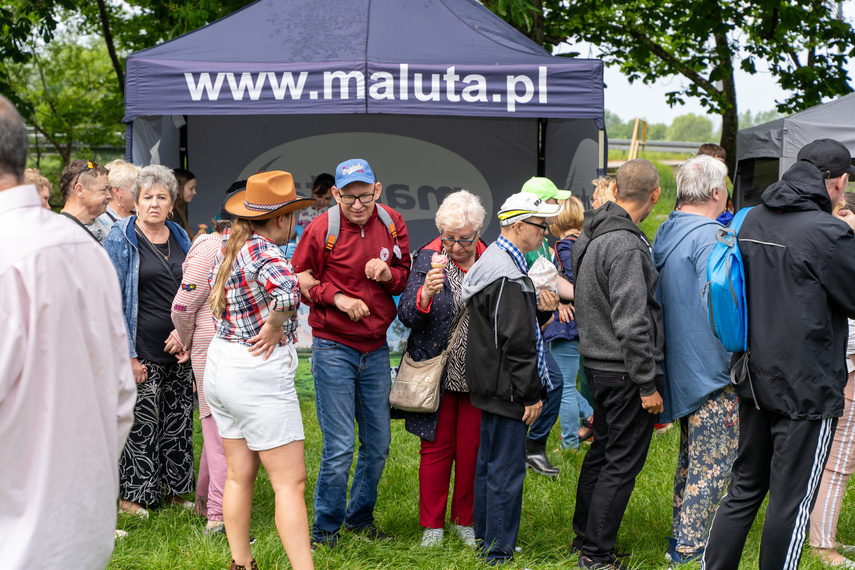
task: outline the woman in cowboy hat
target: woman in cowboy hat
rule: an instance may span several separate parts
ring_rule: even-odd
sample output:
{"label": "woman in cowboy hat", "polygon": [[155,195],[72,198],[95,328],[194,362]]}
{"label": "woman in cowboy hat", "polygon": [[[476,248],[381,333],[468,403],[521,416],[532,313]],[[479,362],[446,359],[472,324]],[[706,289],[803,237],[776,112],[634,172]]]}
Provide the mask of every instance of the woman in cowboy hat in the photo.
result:
{"label": "woman in cowboy hat", "polygon": [[210,304],[216,323],[215,336],[209,347],[205,372],[205,394],[224,444],[228,468],[223,500],[223,515],[232,558],[231,570],[258,569],[250,551],[249,532],[254,483],[260,463],[264,464],[275,493],[275,523],[292,567],[296,569],[313,568],[304,495],[306,473],[304,459],[304,435],[299,405],[293,381],[298,362],[293,342],[297,326],[296,313],[300,300],[299,282],[279,247],[288,241],[294,222],[293,212],[312,204],[314,200],[297,197],[291,173],[279,171],[255,174],[248,179],[247,187],[226,199],[224,209],[236,217],[228,234],[224,237],[225,247],[212,272]]}

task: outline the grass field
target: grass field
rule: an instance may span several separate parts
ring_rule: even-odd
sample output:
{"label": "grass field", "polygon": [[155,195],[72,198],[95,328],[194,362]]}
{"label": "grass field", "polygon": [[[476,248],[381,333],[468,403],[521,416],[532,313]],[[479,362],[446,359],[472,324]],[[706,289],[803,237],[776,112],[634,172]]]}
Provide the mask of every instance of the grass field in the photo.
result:
{"label": "grass field", "polygon": [[[423,532],[418,523],[418,439],[405,431],[402,422],[394,421],[392,427],[392,447],[381,482],[375,515],[377,526],[394,536],[394,541],[386,544],[369,544],[345,533],[336,551],[323,549],[315,554],[316,568],[371,569],[485,569],[469,549],[448,535],[441,547],[424,551],[418,547]],[[131,534],[118,542],[109,568],[117,570],[218,569],[228,568],[229,552],[225,536],[203,536],[205,519],[175,506],[151,511],[150,519],[142,520],[129,516],[121,516],[117,525]],[[511,568],[559,569],[575,566],[575,557],[569,557],[567,545],[572,538],[571,528],[576,482],[584,455],[583,451],[549,452],[562,474],[554,480],[531,474],[526,478],[521,525],[518,546],[522,549]],[[665,568],[663,557],[671,522],[671,488],[679,438],[675,429],[662,436],[654,436],[647,463],[637,482],[618,540],[619,550],[633,552],[630,562],[635,568]],[[262,570],[290,568],[273,522],[273,493],[262,469],[256,485],[251,533],[259,539],[252,551]],[[296,377],[306,434],[306,457],[308,476],[306,499],[310,520],[313,516],[312,497],[321,453],[321,436],[315,415],[312,383],[307,354],[303,353]],[[840,538],[849,544],[855,539],[851,491],[846,498],[839,526]],[[741,568],[757,568],[760,527],[755,523],[746,546]],[[802,569],[817,569],[825,567],[807,551],[802,560]],[[195,447],[197,462],[202,442],[197,418]],[[557,448],[557,425],[549,441],[549,451]],[[700,567],[688,564],[687,569]]]}

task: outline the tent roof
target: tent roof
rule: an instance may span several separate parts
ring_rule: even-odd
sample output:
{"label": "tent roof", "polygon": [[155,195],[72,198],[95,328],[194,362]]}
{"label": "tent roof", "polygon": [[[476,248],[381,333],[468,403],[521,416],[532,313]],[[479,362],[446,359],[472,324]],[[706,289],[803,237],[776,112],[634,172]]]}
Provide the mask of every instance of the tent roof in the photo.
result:
{"label": "tent roof", "polygon": [[[534,86],[534,104],[526,108],[521,102],[516,115],[603,119],[602,61],[554,57],[474,0],[260,0],[203,28],[127,57],[126,122],[139,115],[195,114],[257,114],[378,112],[502,116],[507,96],[496,98],[496,87],[510,87],[512,77],[528,74]],[[320,96],[322,70],[361,71],[369,88],[377,73],[397,73],[400,63],[410,67],[400,75],[411,84],[406,108],[383,100],[381,110],[371,108],[374,103],[368,95],[358,104],[343,105]],[[262,88],[283,72],[292,71],[297,78],[303,69],[309,73],[305,86],[314,103],[305,96],[289,108],[258,103],[273,94],[217,100],[217,105],[207,105],[205,95],[189,104],[187,91],[203,84],[200,75],[208,72],[212,86],[220,80],[223,93],[231,93],[248,72],[247,87],[254,85],[259,73],[266,74]],[[468,74],[481,73],[489,84],[490,96],[456,114],[436,104],[421,112],[414,100],[414,86],[429,90],[432,74],[443,74],[452,66],[457,67],[457,95],[465,87],[460,80]],[[538,82],[538,66],[548,66],[549,103]],[[513,85],[517,93],[524,93],[528,83],[522,78]],[[414,79],[414,72],[422,72],[422,78]],[[437,88],[446,90],[444,78]]]}
{"label": "tent roof", "polygon": [[167,42],[134,54],[130,58],[225,62],[327,62],[368,60],[382,62],[433,63],[447,61],[463,64],[531,63],[538,58],[552,59],[551,55],[474,0],[425,0],[413,1],[391,0],[260,0],[215,22]]}
{"label": "tent roof", "polygon": [[[764,158],[788,158],[794,160],[801,148],[810,142],[822,138],[829,138],[840,141],[855,155],[855,92],[829,102],[815,106],[787,117],[749,128],[740,130],[737,136],[737,159]],[[793,161],[784,161],[788,164]]]}

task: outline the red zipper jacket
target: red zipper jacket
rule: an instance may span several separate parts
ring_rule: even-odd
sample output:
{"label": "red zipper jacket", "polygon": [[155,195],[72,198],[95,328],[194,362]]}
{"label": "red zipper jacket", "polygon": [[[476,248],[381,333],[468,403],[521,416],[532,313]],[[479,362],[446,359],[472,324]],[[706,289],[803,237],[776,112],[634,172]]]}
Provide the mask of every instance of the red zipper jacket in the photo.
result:
{"label": "red zipper jacket", "polygon": [[[352,223],[341,213],[341,226],[337,240],[331,252],[325,257],[325,243],[328,224],[328,213],[321,214],[306,228],[294,253],[292,263],[295,274],[310,269],[321,283],[310,290],[311,302],[309,321],[314,336],[341,343],[366,354],[384,345],[387,330],[398,313],[393,298],[404,290],[408,279],[411,263],[407,230],[402,216],[391,208],[385,207],[391,216],[398,234],[397,244],[379,218],[376,206],[364,227]],[[334,297],[337,292],[364,301],[371,313],[355,323],[334,305]],[[365,264],[376,257],[386,262],[393,278],[387,283],[379,283],[365,277]]]}

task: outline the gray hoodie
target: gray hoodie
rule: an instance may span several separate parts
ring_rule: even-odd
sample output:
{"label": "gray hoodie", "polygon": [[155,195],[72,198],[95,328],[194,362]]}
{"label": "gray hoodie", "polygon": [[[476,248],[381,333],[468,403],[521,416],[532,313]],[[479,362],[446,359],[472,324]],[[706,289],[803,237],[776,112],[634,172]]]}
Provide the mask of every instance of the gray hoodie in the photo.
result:
{"label": "gray hoodie", "polygon": [[579,352],[585,359],[585,366],[597,370],[628,373],[631,379],[638,385],[641,396],[651,395],[656,390],[653,379],[662,373],[660,363],[663,359],[664,335],[661,308],[655,297],[658,275],[651,258],[648,242],[625,210],[610,201],[596,210],[586,212],[583,231],[572,251],[572,267],[575,277],[576,316],[580,339]]}

